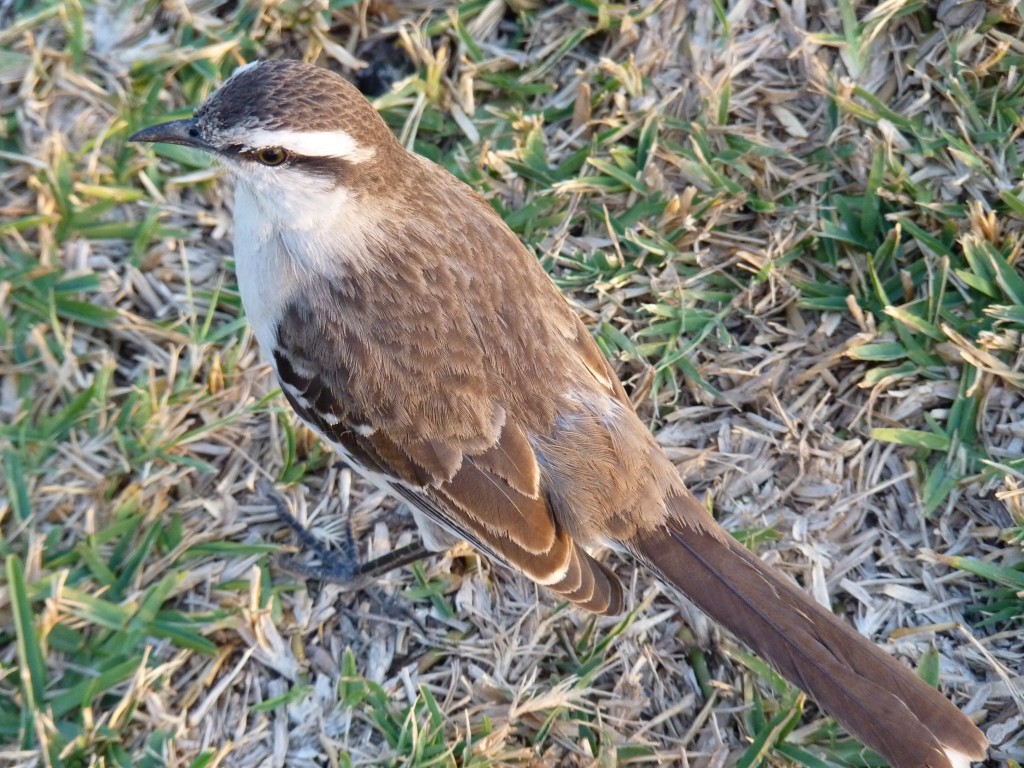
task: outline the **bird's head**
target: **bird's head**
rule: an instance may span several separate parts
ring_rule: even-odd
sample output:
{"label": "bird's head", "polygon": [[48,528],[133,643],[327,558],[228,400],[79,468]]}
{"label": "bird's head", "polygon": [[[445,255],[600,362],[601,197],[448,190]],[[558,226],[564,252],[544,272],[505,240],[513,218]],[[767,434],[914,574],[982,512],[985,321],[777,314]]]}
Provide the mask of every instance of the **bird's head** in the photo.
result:
{"label": "bird's head", "polygon": [[308,203],[310,193],[340,191],[348,195],[370,186],[386,187],[386,169],[395,164],[387,162],[390,155],[402,148],[380,116],[355,87],[334,72],[297,61],[257,61],[241,67],[188,118],[162,123],[134,133],[130,141],[184,145],[208,152],[220,159],[233,178],[261,200],[278,201],[286,210],[288,199],[301,195]]}

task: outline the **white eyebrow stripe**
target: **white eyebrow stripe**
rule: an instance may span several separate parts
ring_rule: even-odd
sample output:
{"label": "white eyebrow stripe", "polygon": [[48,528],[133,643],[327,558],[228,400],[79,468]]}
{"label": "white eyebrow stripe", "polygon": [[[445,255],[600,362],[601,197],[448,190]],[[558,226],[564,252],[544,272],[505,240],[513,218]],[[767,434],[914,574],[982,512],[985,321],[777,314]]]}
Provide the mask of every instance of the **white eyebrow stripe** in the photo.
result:
{"label": "white eyebrow stripe", "polygon": [[246,143],[254,148],[271,147],[281,147],[296,154],[311,157],[330,157],[341,158],[355,162],[363,162],[372,158],[376,152],[373,148],[360,145],[350,134],[342,130],[306,132],[286,130],[271,130],[259,129],[246,136]]}

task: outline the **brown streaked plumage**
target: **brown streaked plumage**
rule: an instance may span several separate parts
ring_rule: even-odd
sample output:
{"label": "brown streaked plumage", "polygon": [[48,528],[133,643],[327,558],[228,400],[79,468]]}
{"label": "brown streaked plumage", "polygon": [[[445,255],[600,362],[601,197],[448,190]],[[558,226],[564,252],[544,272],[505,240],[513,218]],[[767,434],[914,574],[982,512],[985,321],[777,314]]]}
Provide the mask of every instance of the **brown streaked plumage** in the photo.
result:
{"label": "brown streaked plumage", "polygon": [[705,513],[635,413],[606,360],[540,265],[481,197],[439,167],[405,150],[360,93],[338,76],[298,62],[268,62],[242,68],[189,119],[136,133],[135,140],[190,144],[221,155],[236,181],[236,264],[245,309],[294,409],[362,472],[410,502],[428,544],[442,548],[460,536],[568,600],[595,612],[618,613],[624,604],[620,582],[588,552],[605,543],[628,551],[741,638],[897,768],[956,768],[985,755],[986,739],[949,701],[743,548]]}

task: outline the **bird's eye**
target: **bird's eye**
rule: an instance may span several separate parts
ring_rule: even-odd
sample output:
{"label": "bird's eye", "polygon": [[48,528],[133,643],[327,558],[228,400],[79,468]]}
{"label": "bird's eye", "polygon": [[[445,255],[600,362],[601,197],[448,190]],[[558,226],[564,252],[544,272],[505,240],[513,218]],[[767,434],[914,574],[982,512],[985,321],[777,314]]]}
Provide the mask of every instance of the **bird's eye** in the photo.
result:
{"label": "bird's eye", "polygon": [[255,158],[262,164],[268,166],[276,166],[280,165],[286,161],[288,157],[288,153],[281,147],[264,147],[255,151]]}

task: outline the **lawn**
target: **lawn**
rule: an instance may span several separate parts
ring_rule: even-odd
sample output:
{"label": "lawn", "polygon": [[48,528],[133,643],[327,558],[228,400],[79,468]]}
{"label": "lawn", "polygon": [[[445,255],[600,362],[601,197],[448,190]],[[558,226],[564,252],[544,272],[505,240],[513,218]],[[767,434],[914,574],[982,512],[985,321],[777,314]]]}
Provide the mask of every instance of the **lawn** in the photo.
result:
{"label": "lawn", "polygon": [[597,618],[564,605],[523,578],[464,549],[395,571],[361,591],[301,579],[280,566],[298,542],[273,513],[272,488],[319,538],[340,542],[348,516],[362,557],[371,558],[415,540],[414,524],[398,503],[354,479],[289,411],[242,315],[232,264],[232,193],[208,158],[178,147],[129,145],[132,131],[189,112],[240,64],[255,58],[304,58],[359,80],[401,140],[479,189],[542,261],[614,364],[640,412],[691,487],[731,532],[949,695],[989,736],[996,765],[1024,758],[1024,278],[1024,20],[1019,2],[805,0],[731,3],[475,0],[465,2],[6,0],[0,6],[0,580],[0,766],[499,766],[729,765],[872,766],[879,763],[735,641],[620,555],[604,559],[632,587],[625,616]]}

